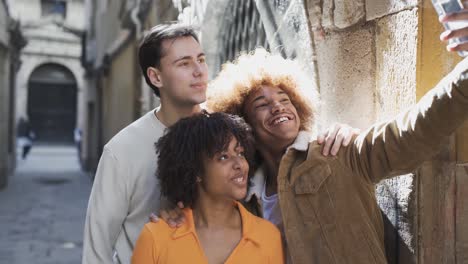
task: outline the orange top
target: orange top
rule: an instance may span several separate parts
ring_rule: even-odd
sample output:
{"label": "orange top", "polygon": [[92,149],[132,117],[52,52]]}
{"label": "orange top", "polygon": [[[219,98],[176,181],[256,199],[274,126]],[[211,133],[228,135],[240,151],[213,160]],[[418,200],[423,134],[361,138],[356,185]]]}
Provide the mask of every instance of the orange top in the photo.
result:
{"label": "orange top", "polygon": [[[204,253],[196,233],[193,217],[191,209],[184,209],[186,220],[184,224],[178,228],[171,228],[163,221],[156,223],[147,223],[144,227],[136,243],[133,253],[132,264],[169,263],[173,264],[184,263],[196,264],[201,263],[206,264],[207,260]],[[242,222],[242,238],[224,264],[258,263],[265,264],[269,263],[280,264],[284,263],[283,251],[280,232],[273,224],[263,219],[257,217],[248,212],[240,203],[237,203],[240,213]]]}

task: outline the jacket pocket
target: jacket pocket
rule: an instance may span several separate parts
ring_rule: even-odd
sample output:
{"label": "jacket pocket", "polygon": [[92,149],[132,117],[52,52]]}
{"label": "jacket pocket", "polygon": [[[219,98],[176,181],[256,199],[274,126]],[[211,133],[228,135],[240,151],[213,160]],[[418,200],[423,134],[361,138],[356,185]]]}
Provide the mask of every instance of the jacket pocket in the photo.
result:
{"label": "jacket pocket", "polygon": [[319,223],[321,218],[323,217],[323,213],[327,214],[325,222],[330,222],[329,218],[333,218],[335,212],[329,209],[332,207],[329,192],[327,188],[327,184],[331,179],[331,172],[330,168],[326,163],[318,165],[293,172],[292,175],[297,176],[292,186],[294,193],[294,200],[301,216],[303,222],[312,222]]}
{"label": "jacket pocket", "polygon": [[329,184],[332,184],[333,179],[330,167],[325,162],[314,166],[304,167],[298,167],[296,171],[292,171],[292,176],[296,176],[291,186],[294,193],[294,204],[293,208],[297,208],[297,215],[293,218],[300,227],[300,232],[296,242],[299,245],[303,244],[307,248],[314,252],[302,253],[301,254],[310,256],[310,259],[314,259],[321,263],[338,263],[333,249],[333,245],[329,243],[330,240],[329,233],[336,229],[336,217],[329,191]]}
{"label": "jacket pocket", "polygon": [[310,167],[299,167],[292,172],[292,177],[295,195],[310,194],[314,194],[318,192],[318,191],[326,181],[331,174],[331,170],[328,164],[321,164],[316,166]]}

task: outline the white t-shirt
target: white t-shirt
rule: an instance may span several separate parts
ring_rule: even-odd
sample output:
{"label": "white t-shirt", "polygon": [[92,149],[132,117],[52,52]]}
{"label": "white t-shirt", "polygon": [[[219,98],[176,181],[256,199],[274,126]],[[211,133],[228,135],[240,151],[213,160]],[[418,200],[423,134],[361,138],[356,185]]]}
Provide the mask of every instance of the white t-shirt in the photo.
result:
{"label": "white t-shirt", "polygon": [[[261,196],[262,204],[263,218],[269,221],[275,225],[279,228],[282,234],[284,234],[283,226],[283,222],[277,193],[273,195],[269,196],[266,195],[266,187],[265,185],[264,187]],[[266,181],[265,180],[265,184],[266,186]]]}
{"label": "white t-shirt", "polygon": [[154,144],[164,133],[165,127],[156,117],[152,110],[122,130],[105,145],[97,170],[88,205],[84,233],[83,256],[82,264],[109,263],[114,262],[113,255],[117,252],[118,262],[123,263],[130,263],[134,245],[141,232],[144,224],[148,222],[150,213],[159,211],[160,203],[160,191],[159,182],[155,174],[157,166],[157,157]]}
{"label": "white t-shirt", "polygon": [[261,195],[262,207],[263,218],[271,222],[280,230],[283,241],[285,254],[286,258],[286,263],[290,264],[292,261],[287,248],[285,237],[283,221],[279,204],[278,194],[277,193],[273,195],[269,196],[266,195],[266,181]]}

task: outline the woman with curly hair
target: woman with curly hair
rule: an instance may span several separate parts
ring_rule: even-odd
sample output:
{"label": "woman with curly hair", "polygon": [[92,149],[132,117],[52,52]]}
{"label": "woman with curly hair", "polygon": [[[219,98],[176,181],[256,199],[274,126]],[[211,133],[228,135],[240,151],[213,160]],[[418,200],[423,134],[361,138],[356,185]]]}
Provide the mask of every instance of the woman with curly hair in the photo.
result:
{"label": "woman with curly hair", "polygon": [[204,113],[181,120],[171,127],[168,131],[156,144],[158,156],[158,169],[157,174],[160,181],[162,195],[174,203],[182,202],[187,206],[183,211],[186,220],[182,226],[173,229],[164,221],[146,224],[135,246],[132,263],[274,263],[283,263],[284,260],[280,233],[274,225],[248,212],[238,201],[246,196],[249,179],[249,169],[253,159],[253,151],[252,138],[249,126],[239,117],[221,113],[208,114]]}
{"label": "woman with curly hair", "polygon": [[[317,104],[312,86],[296,63],[260,49],[251,54],[243,54],[233,63],[227,63],[208,89],[208,106],[210,110],[239,115],[251,125],[256,142],[256,148],[261,158],[261,165],[253,178],[253,185],[247,197],[249,204],[254,205],[264,218],[277,225],[285,235],[287,252],[293,263],[387,263],[384,245],[383,219],[375,196],[375,186],[380,180],[411,172],[424,161],[432,157],[447,137],[468,118],[468,58],[463,61],[416,105],[391,120],[374,125],[354,138],[351,144],[341,150],[336,157],[325,157],[320,154],[321,147],[311,137]],[[304,95],[304,91],[311,91],[311,96]]]}

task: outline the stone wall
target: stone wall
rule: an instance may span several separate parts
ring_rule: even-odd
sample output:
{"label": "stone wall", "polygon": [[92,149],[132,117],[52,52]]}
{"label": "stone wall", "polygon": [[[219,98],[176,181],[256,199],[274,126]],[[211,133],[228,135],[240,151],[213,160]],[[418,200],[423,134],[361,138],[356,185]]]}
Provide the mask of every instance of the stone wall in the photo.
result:
{"label": "stone wall", "polygon": [[8,59],[7,55],[9,46],[8,25],[9,19],[6,8],[3,1],[0,4],[0,127],[3,129],[0,129],[0,190],[6,186],[8,178],[8,151],[7,153],[8,139],[7,134],[9,129],[8,122],[9,111],[8,106],[9,92],[8,85],[8,81],[6,69],[8,64]]}
{"label": "stone wall", "polygon": [[10,57],[11,50],[10,43],[10,35],[9,31],[10,27],[10,17],[4,1],[0,1],[0,6],[0,129],[0,189],[6,187],[10,173],[12,163],[11,162],[11,152],[9,148],[11,137],[10,133],[11,129],[10,119],[13,114],[10,107],[11,102],[10,101],[11,94],[10,85],[10,75],[9,71],[11,62]]}
{"label": "stone wall", "polygon": [[1,1],[0,4],[0,45],[4,47],[4,48],[8,46],[9,44],[9,32],[8,34],[9,22],[10,18],[7,10],[7,6],[6,6],[4,1]]}
{"label": "stone wall", "polygon": [[13,172],[16,164],[16,134],[15,136],[16,129],[14,120],[15,116],[15,91],[14,87],[15,83],[14,75],[19,64],[18,57],[19,50],[24,46],[24,40],[17,23],[10,15],[9,8],[7,1],[3,0],[0,3],[0,129],[0,189],[5,188],[7,184],[9,175]]}
{"label": "stone wall", "polygon": [[[323,124],[330,124],[334,118],[361,128],[365,127],[374,122],[388,119],[413,104],[444,75],[452,68],[458,59],[444,51],[444,44],[437,40],[442,28],[429,1],[369,1],[313,1],[305,1],[307,9],[317,60],[319,87],[323,102]],[[386,225],[386,246],[390,263],[463,263],[462,256],[467,241],[462,231],[466,229],[462,222],[467,216],[466,206],[459,201],[464,198],[459,193],[467,194],[464,166],[457,165],[456,157],[468,157],[466,143],[467,133],[458,133],[447,142],[447,146],[431,161],[427,162],[413,174],[400,176],[390,180],[384,181],[377,186],[377,197],[385,217]]]}
{"label": "stone wall", "polygon": [[[8,181],[9,172],[10,168],[10,164],[8,147],[10,139],[8,133],[10,128],[9,125],[9,120],[10,114],[9,103],[10,95],[8,70],[9,64],[8,52],[8,48],[0,45],[0,128],[1,126],[0,133],[0,189],[4,188]],[[0,27],[2,27],[1,23]]]}

